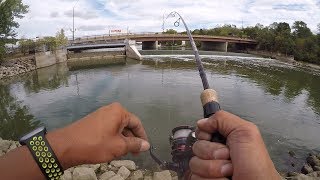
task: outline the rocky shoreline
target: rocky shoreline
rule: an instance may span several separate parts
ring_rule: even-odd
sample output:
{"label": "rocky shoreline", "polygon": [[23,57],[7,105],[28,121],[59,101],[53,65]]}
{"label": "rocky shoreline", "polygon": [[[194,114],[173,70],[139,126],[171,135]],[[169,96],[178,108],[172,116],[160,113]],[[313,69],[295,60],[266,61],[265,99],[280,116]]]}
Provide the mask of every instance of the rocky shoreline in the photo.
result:
{"label": "rocky shoreline", "polygon": [[[114,160],[109,163],[105,163],[92,165],[83,165],[75,167],[70,168],[64,171],[64,175],[59,180],[178,180],[176,173],[168,170],[164,171],[157,172],[153,172],[149,170],[141,169],[131,160]],[[20,146],[19,142],[7,140],[2,140],[0,137],[0,156],[1,156]]]}
{"label": "rocky shoreline", "polygon": [[1,79],[14,76],[28,72],[32,71],[36,69],[35,58],[34,56],[27,56],[25,57],[24,57],[8,60],[1,63],[0,68],[0,79]]}

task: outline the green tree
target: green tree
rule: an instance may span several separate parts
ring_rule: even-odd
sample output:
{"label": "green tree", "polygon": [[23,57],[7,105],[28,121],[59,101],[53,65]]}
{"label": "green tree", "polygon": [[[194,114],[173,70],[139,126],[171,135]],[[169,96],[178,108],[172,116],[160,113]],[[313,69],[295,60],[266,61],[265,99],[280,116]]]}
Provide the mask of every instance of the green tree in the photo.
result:
{"label": "green tree", "polygon": [[19,41],[19,44],[20,52],[24,54],[25,55],[29,53],[30,52],[34,51],[36,47],[36,43],[33,41],[29,39],[25,39],[27,40],[23,40]]}
{"label": "green tree", "polygon": [[296,38],[307,38],[313,35],[310,29],[308,28],[306,23],[302,21],[296,21],[295,23],[294,21],[293,27],[292,27],[294,31],[293,34]]}
{"label": "green tree", "polygon": [[28,6],[23,4],[21,0],[0,0],[0,50],[0,60],[4,58],[5,52],[5,46],[4,46],[8,41],[8,39],[13,38],[17,35],[15,31],[15,29],[19,27],[19,23],[15,21],[24,17],[23,14],[26,14],[28,11]]}
{"label": "green tree", "polygon": [[177,31],[173,29],[168,29],[163,33],[166,34],[177,34]]}
{"label": "green tree", "polygon": [[280,52],[287,55],[293,53],[295,43],[291,34],[291,29],[289,24],[284,22],[280,22],[282,23],[278,23],[275,28],[275,35],[276,33],[275,40],[275,49]]}
{"label": "green tree", "polygon": [[58,46],[64,46],[68,44],[68,39],[65,35],[65,33],[64,29],[61,29],[60,31],[56,33],[56,41]]}

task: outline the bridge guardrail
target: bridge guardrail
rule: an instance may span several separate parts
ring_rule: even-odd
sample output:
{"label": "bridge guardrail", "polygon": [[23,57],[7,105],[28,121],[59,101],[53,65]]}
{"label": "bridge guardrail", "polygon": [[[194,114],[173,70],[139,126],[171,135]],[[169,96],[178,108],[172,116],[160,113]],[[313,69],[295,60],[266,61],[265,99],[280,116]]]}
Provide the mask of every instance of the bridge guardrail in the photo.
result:
{"label": "bridge guardrail", "polygon": [[[148,32],[144,32],[142,33],[132,33],[112,34],[107,34],[91,36],[86,36],[78,38],[77,37],[74,41],[70,40],[68,40],[72,42],[72,44],[77,44],[87,42],[91,43],[90,42],[90,41],[94,42],[98,41],[102,41],[106,42],[111,41],[109,42],[120,39],[133,38],[137,38],[158,37],[156,36],[163,37],[173,37],[171,36],[178,37],[186,37],[186,35],[184,34],[168,34]],[[257,42],[254,40],[246,38],[230,37],[217,36],[199,35],[194,35],[194,38],[200,38],[217,39],[221,39],[233,41],[238,41]]]}

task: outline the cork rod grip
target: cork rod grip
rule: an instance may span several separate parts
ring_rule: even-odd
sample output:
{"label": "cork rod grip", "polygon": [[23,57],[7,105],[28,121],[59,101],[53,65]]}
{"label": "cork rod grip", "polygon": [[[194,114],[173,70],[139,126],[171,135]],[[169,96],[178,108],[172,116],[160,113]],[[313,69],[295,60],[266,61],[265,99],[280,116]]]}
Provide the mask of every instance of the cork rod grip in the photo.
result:
{"label": "cork rod grip", "polygon": [[203,91],[201,95],[201,98],[202,106],[205,106],[207,103],[212,102],[218,102],[216,103],[220,102],[218,100],[218,96],[216,91],[212,89],[207,89]]}
{"label": "cork rod grip", "polygon": [[[204,118],[208,118],[215,114],[217,112],[221,110],[220,106],[218,102],[218,96],[216,91],[212,89],[207,89],[203,91],[201,95],[201,100],[203,108],[204,114]],[[216,142],[224,144],[226,144],[226,139],[218,132],[216,132],[212,134],[212,138],[211,140],[212,142]]]}

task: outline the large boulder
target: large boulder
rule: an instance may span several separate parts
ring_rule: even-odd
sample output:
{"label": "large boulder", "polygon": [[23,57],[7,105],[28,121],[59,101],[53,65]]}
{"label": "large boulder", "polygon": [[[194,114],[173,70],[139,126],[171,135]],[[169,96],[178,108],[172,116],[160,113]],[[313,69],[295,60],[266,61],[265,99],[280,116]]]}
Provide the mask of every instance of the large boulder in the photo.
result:
{"label": "large boulder", "polygon": [[302,174],[299,175],[294,177],[286,178],[289,180],[316,180],[319,178],[312,177]]}
{"label": "large boulder", "polygon": [[12,142],[8,150],[6,151],[8,152],[17,148],[16,142],[12,141]]}
{"label": "large boulder", "polygon": [[308,174],[307,175],[307,176],[314,177],[318,177],[319,180],[320,178],[320,171],[316,172],[315,172]]}
{"label": "large boulder", "polygon": [[0,140],[0,151],[3,151],[1,152],[6,153],[10,147],[12,143],[11,141],[5,140]]}
{"label": "large boulder", "polygon": [[312,155],[308,157],[307,156],[307,160],[306,158],[307,163],[311,165],[312,166],[320,166],[320,161],[316,156]]}
{"label": "large boulder", "polygon": [[167,171],[157,172],[155,172],[153,178],[153,180],[172,180],[172,178],[169,170],[165,170]]}
{"label": "large boulder", "polygon": [[131,176],[131,180],[142,180],[143,178],[143,174],[141,170],[136,170],[138,171],[134,171]]}
{"label": "large boulder", "polygon": [[320,166],[314,166],[313,169],[315,171],[320,171]]}
{"label": "large boulder", "polygon": [[111,178],[108,180],[124,180],[124,178],[118,175],[116,175]]}
{"label": "large boulder", "polygon": [[108,163],[104,163],[100,165],[100,170],[102,173],[107,172],[109,171],[109,167],[108,169],[109,164]]}
{"label": "large boulder", "polygon": [[152,176],[146,176],[145,175],[144,180],[153,180]]}
{"label": "large boulder", "polygon": [[78,167],[74,169],[73,174],[73,180],[97,180],[96,174],[95,173],[93,169],[92,168],[84,167]]}
{"label": "large boulder", "polygon": [[131,172],[125,167],[123,166],[118,170],[117,175],[118,175],[122,177],[124,178],[122,179],[127,179],[130,175]]}
{"label": "large boulder", "polygon": [[304,174],[308,174],[313,172],[313,168],[308,164],[306,164],[302,167],[301,172]]}
{"label": "large boulder", "polygon": [[72,180],[72,173],[70,171],[66,170],[65,172],[64,170],[64,174],[60,177],[60,180]]}
{"label": "large boulder", "polygon": [[110,164],[115,167],[119,168],[123,166],[130,170],[136,170],[137,167],[136,166],[134,162],[130,160],[114,160],[116,161],[111,161]]}
{"label": "large boulder", "polygon": [[108,171],[104,173],[100,176],[100,180],[108,180],[114,176],[117,175],[112,171]]}

